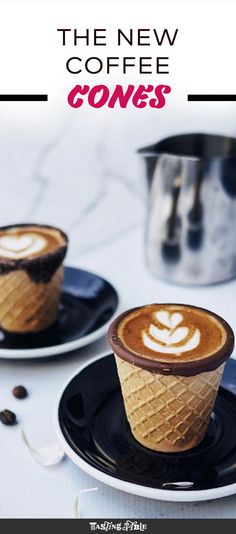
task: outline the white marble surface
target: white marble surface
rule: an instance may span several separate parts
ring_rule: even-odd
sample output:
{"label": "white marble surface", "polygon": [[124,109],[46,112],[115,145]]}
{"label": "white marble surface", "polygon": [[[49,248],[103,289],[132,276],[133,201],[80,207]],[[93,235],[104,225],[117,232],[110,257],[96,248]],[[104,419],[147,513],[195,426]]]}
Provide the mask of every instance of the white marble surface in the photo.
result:
{"label": "white marble surface", "polygon": [[[156,117],[152,114],[126,113],[103,114],[81,113],[79,117],[69,112],[64,116],[37,106],[34,121],[25,119],[23,126],[19,118],[13,123],[4,123],[0,129],[1,156],[0,161],[0,179],[1,187],[0,204],[1,224],[33,220],[61,225],[69,234],[71,242],[67,263],[94,271],[108,278],[116,287],[120,294],[122,309],[158,300],[184,302],[205,306],[225,316],[236,330],[235,301],[236,282],[200,289],[172,286],[156,280],[146,270],[143,254],[143,234],[145,207],[142,184],[138,176],[138,162],[133,149],[179,130],[180,113],[171,108]],[[212,502],[185,504],[174,504],[148,500],[125,494],[95,481],[66,459],[60,465],[46,469],[34,463],[22,441],[20,430],[22,426],[33,445],[45,445],[53,439],[52,412],[57,393],[63,382],[79,365],[107,349],[107,342],[105,337],[96,343],[78,351],[58,358],[32,361],[0,361],[0,406],[17,412],[21,424],[13,428],[0,426],[0,518],[62,518],[73,517],[75,500],[81,488],[98,486],[98,492],[84,494],[81,498],[81,517],[153,518],[180,517],[236,517],[236,496]],[[236,132],[234,116],[226,106],[216,115],[201,116],[193,109],[181,124],[181,131],[201,130],[232,134]],[[16,401],[11,394],[12,386],[22,383],[29,389],[30,397],[24,401]]]}

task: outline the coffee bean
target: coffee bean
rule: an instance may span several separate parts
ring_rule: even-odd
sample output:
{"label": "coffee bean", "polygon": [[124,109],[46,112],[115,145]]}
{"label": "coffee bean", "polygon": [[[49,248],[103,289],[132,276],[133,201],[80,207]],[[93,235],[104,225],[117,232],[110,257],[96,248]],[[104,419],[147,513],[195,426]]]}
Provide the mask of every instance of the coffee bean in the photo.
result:
{"label": "coffee bean", "polygon": [[11,426],[16,424],[17,423],[17,419],[15,413],[7,409],[6,409],[0,412],[0,421],[5,425]]}
{"label": "coffee bean", "polygon": [[13,395],[18,399],[25,399],[28,395],[28,393],[25,387],[21,385],[14,387],[14,389],[12,391]]}

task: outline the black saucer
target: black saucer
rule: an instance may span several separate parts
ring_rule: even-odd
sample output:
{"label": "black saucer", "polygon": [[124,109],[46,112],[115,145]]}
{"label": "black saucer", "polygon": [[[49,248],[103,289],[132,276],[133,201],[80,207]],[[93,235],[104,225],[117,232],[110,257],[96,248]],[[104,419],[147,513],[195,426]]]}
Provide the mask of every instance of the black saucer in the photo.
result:
{"label": "black saucer", "polygon": [[96,332],[108,322],[112,317],[117,308],[118,302],[118,296],[113,286],[104,279],[92,273],[82,270],[70,267],[66,267],[61,298],[61,302],[57,322],[45,331],[35,334],[10,334],[0,329],[0,357],[2,349],[9,349],[9,357],[12,350],[48,348],[63,345],[66,352],[66,345],[71,346],[71,342],[79,342],[84,337]]}
{"label": "black saucer", "polygon": [[236,421],[236,361],[230,360],[227,364],[219,393],[206,436],[201,444],[191,451],[171,454],[153,452],[139,444],[132,436],[125,414],[113,355],[109,355],[93,362],[83,369],[73,378],[65,389],[59,404],[59,421],[60,429],[70,449],[89,466],[101,472],[124,481],[148,487],[176,491],[206,490],[229,485],[236,482],[236,434],[234,430]]}

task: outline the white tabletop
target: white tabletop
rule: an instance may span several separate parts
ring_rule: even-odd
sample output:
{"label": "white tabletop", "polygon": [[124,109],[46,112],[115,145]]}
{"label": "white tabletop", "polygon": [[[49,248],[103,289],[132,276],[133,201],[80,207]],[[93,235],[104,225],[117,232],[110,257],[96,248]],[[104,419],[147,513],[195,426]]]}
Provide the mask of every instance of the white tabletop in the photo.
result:
{"label": "white tabletop", "polygon": [[[14,427],[5,427],[0,424],[0,455],[1,473],[0,496],[0,517],[9,518],[69,518],[74,516],[74,504],[80,489],[98,487],[98,491],[81,495],[81,516],[85,518],[111,517],[122,518],[157,518],[196,517],[201,518],[236,517],[236,496],[204,503],[169,503],[140,498],[111,488],[98,482],[82,471],[68,459],[53,467],[42,467],[33,461],[22,439],[20,430],[22,425],[32,446],[44,446],[54,440],[52,417],[53,408],[59,389],[66,379],[71,374],[83,363],[108,348],[106,338],[87,347],[61,357],[30,361],[1,361],[0,386],[1,407],[11,409],[17,413],[20,424]],[[222,314],[236,330],[236,319],[234,308],[236,281],[202,289],[173,286],[159,281],[149,275],[144,264],[142,245],[142,227],[136,230],[131,230],[107,245],[102,246],[84,256],[84,262],[80,262],[80,266],[97,272],[111,280],[120,293],[122,308],[149,302],[162,301],[189,302],[207,307]],[[11,391],[14,386],[22,383],[27,387],[30,395],[28,399],[20,401],[13,398]]]}

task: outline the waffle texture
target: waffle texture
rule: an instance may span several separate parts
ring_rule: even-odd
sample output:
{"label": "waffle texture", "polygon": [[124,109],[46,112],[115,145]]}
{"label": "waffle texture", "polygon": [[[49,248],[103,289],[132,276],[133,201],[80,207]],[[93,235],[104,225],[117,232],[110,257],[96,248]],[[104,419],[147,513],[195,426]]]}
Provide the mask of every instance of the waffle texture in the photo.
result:
{"label": "waffle texture", "polygon": [[21,270],[14,271],[0,276],[0,326],[7,331],[19,333],[38,332],[43,330],[50,326],[55,320],[57,316],[63,275],[64,267],[60,265],[48,283],[40,283],[33,282],[25,271]]}
{"label": "waffle texture", "polygon": [[204,372],[194,376],[165,375],[151,372],[143,369],[124,360],[115,355],[117,367],[127,418],[129,422],[133,436],[143,445],[153,450],[164,452],[178,452],[190,449],[199,444],[205,435],[217,394],[225,363],[213,371]]}

